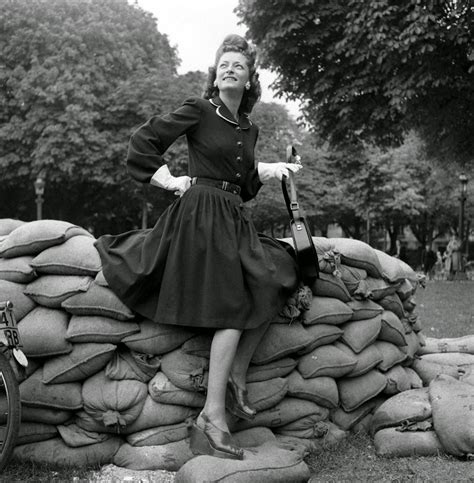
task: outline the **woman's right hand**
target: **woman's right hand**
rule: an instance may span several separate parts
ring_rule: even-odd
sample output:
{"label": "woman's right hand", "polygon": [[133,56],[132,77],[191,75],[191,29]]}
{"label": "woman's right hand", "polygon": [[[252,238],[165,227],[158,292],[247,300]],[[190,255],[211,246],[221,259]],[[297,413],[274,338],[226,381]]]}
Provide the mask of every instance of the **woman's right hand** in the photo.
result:
{"label": "woman's right hand", "polygon": [[167,165],[163,165],[156,171],[152,178],[150,182],[153,185],[170,191],[174,191],[174,194],[181,196],[190,188],[191,184],[191,178],[188,176],[182,176],[176,177],[172,176]]}

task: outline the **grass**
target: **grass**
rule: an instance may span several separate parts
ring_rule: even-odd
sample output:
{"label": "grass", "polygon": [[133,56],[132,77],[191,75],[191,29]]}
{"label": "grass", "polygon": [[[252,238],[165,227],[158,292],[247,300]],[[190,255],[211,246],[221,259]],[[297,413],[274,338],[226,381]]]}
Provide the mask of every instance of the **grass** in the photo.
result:
{"label": "grass", "polygon": [[[305,459],[311,471],[311,483],[350,482],[398,482],[474,482],[474,463],[445,456],[432,457],[384,458],[376,456],[372,440],[367,434],[359,433],[350,436],[336,445],[319,453],[310,455]],[[417,304],[416,311],[423,328],[421,333],[428,337],[457,337],[474,334],[474,281],[428,281],[425,289],[419,289],[415,296]],[[33,482],[38,483],[72,481],[76,483],[91,481],[98,468],[61,468],[44,465],[12,462],[0,476],[0,482]]]}

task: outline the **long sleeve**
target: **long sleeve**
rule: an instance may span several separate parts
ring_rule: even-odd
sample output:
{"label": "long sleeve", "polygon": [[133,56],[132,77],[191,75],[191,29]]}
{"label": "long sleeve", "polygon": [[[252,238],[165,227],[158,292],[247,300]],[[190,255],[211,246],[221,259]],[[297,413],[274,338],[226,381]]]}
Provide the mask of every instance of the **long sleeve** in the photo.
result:
{"label": "long sleeve", "polygon": [[201,114],[200,108],[196,98],[189,98],[184,102],[182,106],[173,112],[162,117],[158,116],[153,117],[137,129],[132,135],[129,144],[127,158],[127,168],[131,176],[138,181],[145,183],[149,183],[153,175],[159,167],[165,164],[162,156],[178,137],[193,129],[199,122]]}

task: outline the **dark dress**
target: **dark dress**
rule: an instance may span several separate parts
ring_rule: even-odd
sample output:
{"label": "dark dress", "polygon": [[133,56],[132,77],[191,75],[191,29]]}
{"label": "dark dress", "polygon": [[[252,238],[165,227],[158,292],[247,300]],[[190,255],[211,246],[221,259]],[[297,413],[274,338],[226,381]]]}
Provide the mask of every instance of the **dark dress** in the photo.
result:
{"label": "dark dress", "polygon": [[186,135],[189,153],[189,176],[223,180],[240,185],[240,196],[213,186],[195,184],[167,208],[152,229],[130,231],[116,236],[104,235],[97,240],[96,246],[101,256],[103,273],[110,287],[128,307],[144,317],[159,323],[196,327],[249,329],[254,328],[274,318],[298,285],[297,268],[289,246],[272,238],[258,234],[243,202],[252,199],[262,187],[254,161],[254,149],[259,129],[245,116],[238,124],[220,99],[207,100],[198,98],[189,98],[174,112],[162,117],[153,117],[133,134],[130,141],[127,162],[131,177],[148,184],[156,170],[165,163],[162,156],[170,145],[182,134]]}

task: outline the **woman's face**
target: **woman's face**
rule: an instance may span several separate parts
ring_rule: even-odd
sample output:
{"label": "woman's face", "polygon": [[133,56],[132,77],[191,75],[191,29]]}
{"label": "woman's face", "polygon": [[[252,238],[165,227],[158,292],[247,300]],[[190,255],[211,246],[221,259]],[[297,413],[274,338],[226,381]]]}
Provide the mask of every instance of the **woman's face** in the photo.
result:
{"label": "woman's face", "polygon": [[243,93],[246,84],[249,79],[249,69],[246,58],[243,54],[236,52],[225,52],[220,58],[217,64],[216,73],[216,78],[217,86],[220,92],[227,90],[236,90]]}

